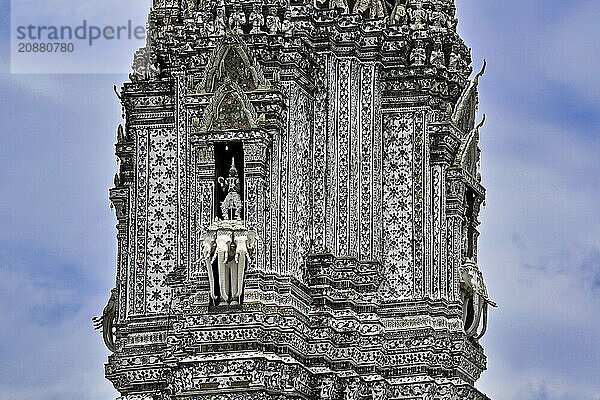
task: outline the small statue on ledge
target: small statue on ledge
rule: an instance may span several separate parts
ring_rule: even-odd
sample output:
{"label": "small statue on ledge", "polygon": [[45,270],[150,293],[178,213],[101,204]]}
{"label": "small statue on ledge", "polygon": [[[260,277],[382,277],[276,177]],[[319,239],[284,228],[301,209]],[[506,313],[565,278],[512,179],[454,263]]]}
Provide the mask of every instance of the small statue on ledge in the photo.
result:
{"label": "small statue on ledge", "polygon": [[235,167],[235,160],[232,159],[232,164],[227,178],[221,177],[217,178],[223,192],[227,193],[225,198],[221,205],[221,209],[223,217],[226,220],[234,219],[237,220],[241,220],[242,202],[240,195],[240,181],[238,177],[238,173]]}
{"label": "small statue on ledge", "polygon": [[426,23],[428,16],[427,11],[423,8],[423,4],[421,0],[417,0],[415,4],[415,8],[409,10],[409,14],[411,18],[411,29],[416,30],[423,30],[427,28],[427,23]]}
{"label": "small statue on ledge", "polygon": [[430,63],[434,66],[440,68],[445,67],[445,56],[444,56],[442,44],[441,39],[437,38],[434,41],[433,49],[431,53],[430,59]]}
{"label": "small statue on ledge", "polygon": [[281,25],[282,25],[280,20],[277,14],[277,9],[273,7],[268,10],[268,14],[266,17],[266,25],[268,29],[268,34],[270,35],[274,35],[278,34],[282,27]]}
{"label": "small statue on ledge", "polygon": [[261,27],[263,20],[262,9],[259,3],[254,4],[254,5],[248,21],[252,27],[250,33],[251,34],[258,34],[262,33]]}
{"label": "small statue on ledge", "polygon": [[285,37],[290,37],[293,35],[294,31],[294,25],[292,21],[291,20],[291,13],[288,9],[288,11],[286,11],[284,17],[281,27],[281,31]]}
{"label": "small statue on ledge", "polygon": [[217,7],[217,13],[216,18],[214,24],[213,34],[217,36],[222,36],[225,32],[227,27],[226,18],[225,8],[224,4],[222,4]]}
{"label": "small statue on ledge", "polygon": [[246,18],[244,12],[243,12],[240,4],[235,4],[233,11],[229,19],[229,25],[232,31],[239,35],[244,34],[242,26],[245,22]]}

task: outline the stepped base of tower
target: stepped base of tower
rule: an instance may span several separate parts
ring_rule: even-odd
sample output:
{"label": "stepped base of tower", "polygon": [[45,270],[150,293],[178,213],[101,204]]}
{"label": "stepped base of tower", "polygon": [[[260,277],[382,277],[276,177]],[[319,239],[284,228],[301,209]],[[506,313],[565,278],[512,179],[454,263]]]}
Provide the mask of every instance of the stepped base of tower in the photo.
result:
{"label": "stepped base of tower", "polygon": [[162,318],[131,320],[118,341],[119,351],[110,357],[106,375],[125,396],[121,400],[278,399],[384,400],[391,399],[454,399],[483,400],[488,398],[472,387],[485,367],[485,357],[479,343],[466,337],[459,314],[461,308],[444,300],[383,301],[378,293],[379,281],[374,265],[346,260],[342,263],[333,260],[329,269],[322,256],[312,267],[312,279],[307,286],[291,278],[254,271],[247,274],[243,305],[210,305],[205,276],[200,276],[174,285],[175,300],[171,314]]}
{"label": "stepped base of tower", "polygon": [[[284,392],[276,392],[260,390],[244,389],[238,389],[234,390],[229,390],[197,392],[188,395],[166,396],[160,397],[150,394],[138,394],[128,395],[117,398],[117,400],[169,400],[173,399],[190,400],[271,400],[294,399],[305,399],[306,397],[299,396],[292,393]],[[414,400],[490,400],[487,396],[471,388],[456,387],[451,385],[432,384],[409,385],[392,387],[393,397],[385,397],[381,399]],[[356,393],[356,397],[332,397],[329,399],[343,399],[372,400],[374,395]],[[315,397],[311,399],[317,400],[326,399],[323,397]]]}
{"label": "stepped base of tower", "polygon": [[[253,359],[242,353],[237,360],[229,362],[192,363],[164,372],[169,382],[168,387],[155,390],[133,390],[129,394],[122,396],[117,400],[198,400],[202,399],[219,400],[229,399],[233,400],[290,399],[323,400],[323,399],[342,400],[490,400],[487,396],[460,379],[436,378],[417,375],[403,378],[383,379],[378,375],[368,375],[360,376],[348,371],[330,372],[325,380],[322,372],[293,374],[304,368],[285,360],[273,360],[279,358],[272,354],[255,355]],[[332,382],[332,387],[324,387],[322,382]],[[244,369],[252,365],[257,365],[261,369]]]}
{"label": "stepped base of tower", "polygon": [[[392,393],[387,397],[383,397],[380,399],[401,400],[489,400],[488,397],[477,390],[467,386],[455,385],[451,383],[444,384],[432,382],[433,383],[425,382],[424,383],[400,385],[395,386],[391,385],[389,391]],[[188,395],[182,395],[173,397],[174,399],[191,400],[246,400],[307,399],[307,397],[284,391],[274,391],[247,389],[241,389],[214,391],[198,392]],[[351,398],[347,392],[340,396],[329,397],[329,399],[341,399],[372,400],[374,396],[370,393],[354,393]],[[317,396],[309,399],[319,400],[327,398]]]}
{"label": "stepped base of tower", "polygon": [[[171,379],[169,389],[173,394],[166,394],[166,390],[138,392],[125,395],[116,400],[201,400],[264,400],[268,399],[347,400],[490,400],[487,396],[466,383],[456,379],[434,378],[419,376],[382,380],[380,376],[355,376],[346,372],[329,373],[330,381],[324,380],[319,373],[297,376],[289,374],[295,369],[284,363],[274,363],[269,365],[261,372],[230,369],[251,361],[241,356],[238,363],[226,364],[215,363],[207,367],[213,371],[204,375],[193,375],[203,369],[199,364],[190,365],[182,369],[175,369],[176,377]],[[265,353],[254,360],[261,360],[274,357]],[[322,386],[323,381],[334,383],[330,388]],[[308,386],[300,387],[301,381]]]}

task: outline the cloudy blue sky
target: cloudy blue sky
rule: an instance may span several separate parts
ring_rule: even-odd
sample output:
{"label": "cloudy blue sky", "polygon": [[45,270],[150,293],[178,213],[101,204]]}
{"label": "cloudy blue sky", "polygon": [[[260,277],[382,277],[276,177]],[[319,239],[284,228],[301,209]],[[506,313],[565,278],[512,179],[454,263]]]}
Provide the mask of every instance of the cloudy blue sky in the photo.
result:
{"label": "cloudy blue sky", "polygon": [[[501,307],[491,313],[490,330],[484,341],[490,366],[478,385],[495,400],[600,400],[600,183],[600,23],[600,0],[459,0],[460,30],[472,48],[477,65],[486,57],[490,68],[480,86],[482,111],[488,114],[488,123],[482,132],[483,176],[489,197],[482,215],[480,258],[491,294]],[[101,310],[114,280],[114,216],[108,207],[107,192],[116,166],[113,154],[114,130],[120,120],[120,109],[111,88],[125,80],[127,74],[9,74],[9,3],[0,0],[0,265],[0,400],[107,400],[117,395],[104,377],[102,367],[107,355],[99,334],[92,331],[90,317]],[[126,1],[121,15],[139,16],[145,12],[147,1]],[[96,18],[112,17],[105,1],[87,1]],[[125,72],[131,56],[110,57],[111,51],[104,56],[116,70]]]}

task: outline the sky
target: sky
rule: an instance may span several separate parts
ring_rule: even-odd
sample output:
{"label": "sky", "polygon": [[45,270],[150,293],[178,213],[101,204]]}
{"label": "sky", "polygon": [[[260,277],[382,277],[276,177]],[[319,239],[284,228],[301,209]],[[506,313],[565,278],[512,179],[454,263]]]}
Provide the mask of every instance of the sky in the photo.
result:
{"label": "sky", "polygon": [[[483,182],[487,189],[487,200],[481,216],[479,257],[490,294],[500,307],[491,311],[489,332],[483,340],[489,366],[477,386],[494,400],[600,400],[600,245],[600,75],[597,70],[600,60],[600,2],[596,0],[458,0],[459,30],[473,51],[476,70],[485,57],[489,68],[480,82],[480,110],[488,115],[481,136]],[[0,319],[0,400],[105,400],[118,396],[102,373],[107,354],[99,333],[93,331],[90,319],[101,312],[114,281],[115,257],[115,218],[109,207],[108,192],[116,166],[113,147],[116,127],[120,122],[120,107],[111,87],[124,81],[133,50],[127,49],[128,57],[104,55],[118,74],[10,74],[9,40],[10,10],[7,0],[0,0]],[[121,1],[134,16],[145,12],[148,2]]]}

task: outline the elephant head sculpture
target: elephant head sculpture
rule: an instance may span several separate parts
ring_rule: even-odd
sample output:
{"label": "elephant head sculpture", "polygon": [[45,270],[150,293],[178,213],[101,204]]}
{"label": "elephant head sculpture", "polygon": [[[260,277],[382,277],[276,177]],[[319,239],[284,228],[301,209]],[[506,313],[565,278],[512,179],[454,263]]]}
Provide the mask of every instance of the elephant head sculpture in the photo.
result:
{"label": "elephant head sculpture", "polygon": [[218,263],[220,295],[222,300],[229,302],[229,288],[230,278],[227,265],[229,260],[230,245],[232,240],[230,232],[218,232],[216,236],[216,249],[212,261],[216,259]]}
{"label": "elephant head sculpture", "polygon": [[232,301],[241,302],[244,280],[247,263],[251,262],[250,254],[252,253],[256,239],[256,235],[255,232],[249,231],[243,231],[235,234],[234,237],[236,251],[235,258],[236,271],[232,271],[233,276],[232,277]]}
{"label": "elephant head sculpture", "polygon": [[202,260],[207,270],[210,290],[209,289],[210,296],[213,301],[216,301],[217,297],[215,284],[214,273],[212,265],[214,259],[213,256],[216,248],[215,239],[215,235],[210,233],[205,233],[202,237]]}
{"label": "elephant head sculpture", "polygon": [[[461,268],[461,280],[460,284],[463,302],[463,321],[465,331],[468,337],[479,339],[485,334],[487,327],[487,315],[489,305],[496,307],[496,304],[489,299],[482,274],[474,260],[468,258]],[[480,324],[482,326],[480,331]]]}
{"label": "elephant head sculpture", "polygon": [[117,294],[116,289],[111,289],[111,295],[106,305],[103,310],[102,316],[92,318],[94,329],[98,330],[102,329],[104,343],[109,350],[113,353],[117,351],[113,330],[117,309]]}

